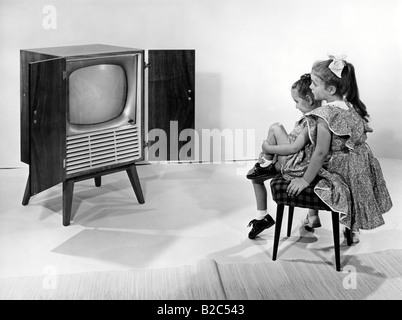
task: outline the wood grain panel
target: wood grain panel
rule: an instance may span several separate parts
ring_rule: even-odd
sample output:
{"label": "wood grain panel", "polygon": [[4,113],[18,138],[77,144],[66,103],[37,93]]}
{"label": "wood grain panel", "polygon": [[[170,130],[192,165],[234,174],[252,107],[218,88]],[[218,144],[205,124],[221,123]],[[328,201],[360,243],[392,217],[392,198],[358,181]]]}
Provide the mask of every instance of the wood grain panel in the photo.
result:
{"label": "wood grain panel", "polygon": [[30,65],[30,131],[31,135],[30,156],[31,164],[30,168],[31,190],[31,196],[64,181],[65,177],[63,162],[66,156],[66,88],[62,73],[65,69],[65,60],[62,58],[40,62],[35,62]]}
{"label": "wood grain panel", "polygon": [[41,54],[24,50],[20,50],[20,118],[21,122],[20,129],[21,155],[21,161],[28,164],[30,163],[30,149],[29,132],[30,128],[29,117],[29,83],[30,79],[29,72],[29,64],[32,62],[54,58],[53,56],[46,54]]}
{"label": "wood grain panel", "polygon": [[[156,128],[165,130],[167,137],[167,160],[178,160],[180,148],[188,142],[184,141],[178,141],[178,136],[182,130],[195,128],[195,54],[195,50],[149,50],[149,57],[148,90],[148,129],[151,130]],[[177,126],[171,126],[171,122],[177,122]],[[152,155],[149,155],[151,160]]]}

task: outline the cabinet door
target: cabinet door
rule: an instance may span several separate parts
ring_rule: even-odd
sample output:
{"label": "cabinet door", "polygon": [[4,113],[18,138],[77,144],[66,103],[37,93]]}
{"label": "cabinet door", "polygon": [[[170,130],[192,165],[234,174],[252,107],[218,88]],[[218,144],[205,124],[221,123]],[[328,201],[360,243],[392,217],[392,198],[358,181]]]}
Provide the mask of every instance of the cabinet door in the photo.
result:
{"label": "cabinet door", "polygon": [[36,62],[31,63],[29,68],[30,84],[29,100],[30,136],[30,166],[31,196],[64,181],[65,175],[63,163],[65,158],[66,150],[66,82],[63,76],[63,71],[65,71],[65,59],[53,59],[49,60]]}
{"label": "cabinet door", "polygon": [[[171,160],[169,161],[194,159],[194,137],[189,136],[186,139],[187,133],[195,133],[195,91],[195,50],[148,50],[148,132],[155,132],[154,137],[148,136],[151,146],[148,151],[148,160]],[[158,147],[154,146],[158,143]]]}

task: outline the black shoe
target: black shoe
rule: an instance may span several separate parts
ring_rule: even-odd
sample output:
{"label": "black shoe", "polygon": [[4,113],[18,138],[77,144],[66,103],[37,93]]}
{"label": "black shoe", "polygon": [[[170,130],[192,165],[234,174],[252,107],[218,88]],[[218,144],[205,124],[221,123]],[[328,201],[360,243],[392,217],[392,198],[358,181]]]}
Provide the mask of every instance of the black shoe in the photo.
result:
{"label": "black shoe", "polygon": [[275,224],[275,222],[272,217],[268,214],[263,218],[265,219],[259,220],[253,219],[248,225],[248,227],[252,226],[252,229],[248,235],[249,239],[253,239],[264,230],[269,228]]}
{"label": "black shoe", "polygon": [[251,180],[256,179],[264,178],[267,179],[271,178],[277,175],[279,173],[276,169],[274,164],[272,163],[266,167],[261,167],[259,163],[256,163],[254,167],[247,173],[246,177]]}

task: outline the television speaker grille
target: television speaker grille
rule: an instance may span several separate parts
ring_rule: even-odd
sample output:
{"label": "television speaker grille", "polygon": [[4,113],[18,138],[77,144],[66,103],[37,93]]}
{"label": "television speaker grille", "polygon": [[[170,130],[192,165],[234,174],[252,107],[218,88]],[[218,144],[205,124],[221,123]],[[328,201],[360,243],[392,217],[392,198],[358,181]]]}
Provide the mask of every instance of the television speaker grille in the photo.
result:
{"label": "television speaker grille", "polygon": [[67,137],[66,173],[69,175],[109,165],[124,163],[136,160],[141,157],[140,146],[140,140],[138,127],[130,125],[128,126],[76,135]]}

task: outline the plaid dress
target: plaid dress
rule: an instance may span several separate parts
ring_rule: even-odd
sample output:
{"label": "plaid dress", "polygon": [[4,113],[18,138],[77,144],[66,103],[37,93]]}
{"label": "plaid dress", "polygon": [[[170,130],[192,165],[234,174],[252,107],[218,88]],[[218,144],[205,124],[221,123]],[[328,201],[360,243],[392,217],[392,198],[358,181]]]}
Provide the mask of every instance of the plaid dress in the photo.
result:
{"label": "plaid dress", "polygon": [[392,203],[380,165],[366,142],[366,133],[373,131],[362,118],[358,115],[353,106],[343,101],[337,101],[325,104],[305,115],[308,121],[309,134],[312,144],[316,145],[317,135],[317,119],[320,118],[326,121],[332,134],[331,148],[326,160],[318,175],[321,179],[314,188],[315,193],[333,210],[341,213],[341,223],[354,231],[361,229],[373,229],[385,224],[382,215],[391,209]]}

